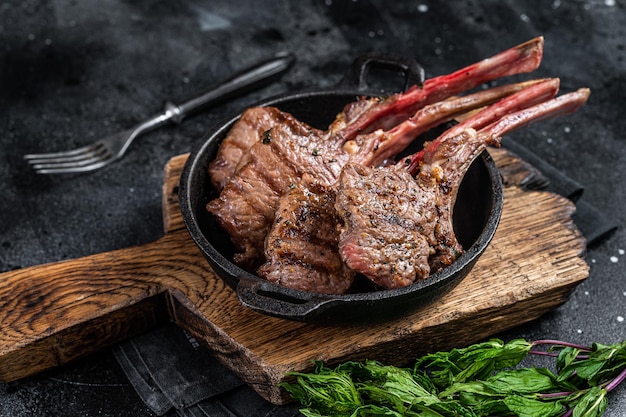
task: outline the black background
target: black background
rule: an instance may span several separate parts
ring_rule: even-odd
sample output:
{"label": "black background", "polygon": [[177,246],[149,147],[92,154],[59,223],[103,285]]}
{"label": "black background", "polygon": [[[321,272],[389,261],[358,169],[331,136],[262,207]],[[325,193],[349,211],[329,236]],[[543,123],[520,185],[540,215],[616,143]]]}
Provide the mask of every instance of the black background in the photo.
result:
{"label": "black background", "polygon": [[[623,181],[625,175],[626,19],[623,0],[425,1],[339,0],[315,1],[227,1],[223,0],[135,1],[8,0],[0,3],[0,272],[147,243],[161,236],[161,187],[163,167],[170,157],[187,152],[208,128],[230,114],[262,98],[307,88],[334,86],[357,55],[371,51],[393,52],[416,58],[425,67],[427,77],[444,74],[539,35],[545,36],[545,55],[536,77],[561,76],[561,90],[565,92],[584,86],[593,90],[588,104],[575,115],[547,122],[514,134],[516,139],[548,162],[585,186],[584,198],[624,226],[626,198]],[[86,175],[38,176],[21,160],[24,153],[61,150],[89,143],[101,136],[121,130],[160,110],[164,101],[190,95],[279,50],[293,51],[299,61],[281,81],[190,119],[178,127],[167,127],[139,138],[124,159],[105,169]],[[0,384],[0,416],[150,416],[109,350],[13,384]],[[626,338],[626,275],[624,271],[626,236],[621,229],[586,253],[592,272],[566,304],[537,321],[513,329],[500,337],[552,338],[582,343],[613,343]],[[606,416],[626,416],[626,392],[623,386],[611,395]]]}

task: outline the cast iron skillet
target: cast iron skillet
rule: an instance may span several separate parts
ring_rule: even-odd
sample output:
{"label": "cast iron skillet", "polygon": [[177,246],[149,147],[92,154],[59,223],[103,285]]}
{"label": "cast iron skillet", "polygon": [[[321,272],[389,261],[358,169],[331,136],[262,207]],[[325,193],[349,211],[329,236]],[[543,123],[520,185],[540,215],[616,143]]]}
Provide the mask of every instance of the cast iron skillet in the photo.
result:
{"label": "cast iron skillet", "polygon": [[[237,115],[211,130],[193,149],[186,163],[180,180],[179,197],[183,217],[190,234],[218,276],[234,289],[242,304],[256,311],[272,316],[311,323],[340,324],[386,320],[408,312],[436,298],[449,290],[468,274],[493,237],[501,215],[503,194],[500,173],[486,151],[474,162],[465,176],[458,195],[453,217],[456,236],[467,251],[450,266],[432,275],[427,279],[401,289],[379,290],[364,288],[354,293],[342,295],[327,295],[286,288],[266,281],[232,263],[233,247],[229,238],[205,209],[206,203],[217,195],[208,178],[207,166],[215,156],[220,143],[241,115]],[[335,89],[302,92],[269,99],[256,105],[276,107],[315,127],[325,129],[345,105],[360,96],[367,95],[367,79],[370,68],[382,67],[398,70],[405,75],[405,89],[412,84],[423,82],[424,71],[415,61],[391,55],[368,55],[357,58],[344,78]],[[421,148],[421,143],[416,143],[417,149]]]}

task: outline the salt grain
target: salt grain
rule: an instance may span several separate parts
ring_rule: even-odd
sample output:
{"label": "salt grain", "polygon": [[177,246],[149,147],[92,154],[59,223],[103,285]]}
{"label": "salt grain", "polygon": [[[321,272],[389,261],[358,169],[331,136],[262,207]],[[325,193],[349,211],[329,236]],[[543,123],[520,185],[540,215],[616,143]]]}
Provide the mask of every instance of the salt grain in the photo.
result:
{"label": "salt grain", "polygon": [[424,13],[428,12],[429,8],[427,4],[420,4],[417,6],[417,10],[422,13]]}
{"label": "salt grain", "polygon": [[624,255],[625,251],[622,249],[618,249],[618,254],[620,255]]}
{"label": "salt grain", "polygon": [[615,256],[612,256],[611,255],[610,260],[612,263],[616,263],[620,260]]}
{"label": "salt grain", "polygon": [[569,133],[571,132],[571,128],[569,126],[565,126],[563,130],[564,130],[565,133]]}
{"label": "salt grain", "polygon": [[615,0],[605,0],[605,5],[608,6],[615,6],[616,3]]}
{"label": "salt grain", "polygon": [[617,316],[617,318],[616,318],[618,322],[622,322],[624,321],[624,317],[622,316]]}
{"label": "salt grain", "polygon": [[530,19],[527,14],[522,14],[521,13],[520,18],[523,22],[529,22],[530,20]]}
{"label": "salt grain", "polygon": [[582,329],[578,329],[575,331],[579,334],[582,334],[583,333]]}

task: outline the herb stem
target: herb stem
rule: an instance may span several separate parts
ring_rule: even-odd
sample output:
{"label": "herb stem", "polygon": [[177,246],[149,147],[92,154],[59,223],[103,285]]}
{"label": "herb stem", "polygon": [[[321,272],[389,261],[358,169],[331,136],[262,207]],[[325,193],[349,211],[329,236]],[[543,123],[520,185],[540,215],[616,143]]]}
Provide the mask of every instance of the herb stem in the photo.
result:
{"label": "herb stem", "polygon": [[[529,353],[530,354],[541,356],[556,357],[560,355],[556,352],[547,352],[534,350],[530,350]],[[590,356],[588,355],[580,355],[576,356],[577,361],[578,360],[585,360],[590,358]]]}
{"label": "herb stem", "polygon": [[570,391],[569,392],[565,391],[565,392],[548,393],[544,393],[540,394],[540,397],[546,399],[564,397],[566,397],[574,393]]}
{"label": "herb stem", "polygon": [[605,387],[606,391],[609,392],[616,388],[620,383],[626,379],[626,367],[624,370]]}
{"label": "herb stem", "polygon": [[553,345],[559,347],[569,347],[581,350],[588,351],[592,351],[593,349],[589,347],[576,344],[568,342],[557,340],[545,339],[541,339],[543,340],[539,340],[531,342],[531,346],[544,345]]}
{"label": "herb stem", "polygon": [[[309,416],[400,416],[414,411],[440,417],[467,416],[523,415],[529,417],[601,417],[608,404],[608,394],[626,379],[626,341],[611,345],[594,344],[590,347],[562,341],[547,339],[530,342],[518,339],[505,343],[497,338],[464,348],[432,353],[419,358],[412,369],[387,366],[375,361],[347,362],[333,369],[325,367],[317,361],[314,374],[291,373],[299,378],[297,384],[283,384],[293,397],[307,407],[302,414]],[[527,353],[556,358],[556,373],[545,367],[538,368],[518,366]],[[541,345],[549,345],[548,349],[536,347]]]}
{"label": "herb stem", "polygon": [[531,354],[539,356],[558,357],[558,353],[552,352],[547,352],[541,351],[531,350],[530,349],[529,354]]}

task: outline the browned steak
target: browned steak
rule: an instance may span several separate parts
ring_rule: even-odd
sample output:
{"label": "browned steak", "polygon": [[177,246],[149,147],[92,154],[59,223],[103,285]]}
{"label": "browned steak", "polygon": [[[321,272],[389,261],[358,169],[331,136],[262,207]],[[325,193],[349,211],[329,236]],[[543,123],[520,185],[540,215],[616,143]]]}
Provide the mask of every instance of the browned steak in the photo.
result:
{"label": "browned steak", "polygon": [[290,118],[263,133],[262,138],[249,149],[246,157],[247,163],[238,168],[237,174],[226,184],[219,197],[208,203],[207,209],[214,214],[222,227],[226,230],[241,253],[236,255],[236,261],[247,268],[256,267],[263,258],[263,247],[266,236],[274,219],[279,197],[297,184],[304,173],[308,173],[324,184],[332,184],[338,176],[348,157],[337,142],[327,140],[326,133],[298,121],[294,118]]}
{"label": "browned steak", "polygon": [[227,139],[222,142],[215,158],[209,165],[209,171],[211,180],[216,190],[221,191],[229,180],[233,177],[241,160],[252,146],[262,138],[264,132],[265,132],[275,125],[286,122],[290,115],[272,107],[255,107],[246,110],[232,128],[229,133]]}
{"label": "browned steak", "polygon": [[[454,235],[452,219],[454,204],[463,176],[473,161],[488,145],[499,145],[501,136],[534,122],[571,113],[585,104],[590,90],[583,88],[556,98],[544,100],[552,95],[551,80],[542,83],[519,92],[481,111],[426,145],[423,150],[390,167],[367,168],[350,164],[343,170],[336,191],[336,208],[340,217],[342,228],[339,245],[341,255],[348,266],[380,285],[390,288],[402,287],[450,264],[464,251]],[[478,132],[470,126],[482,127]]]}
{"label": "browned steak", "polygon": [[463,251],[455,236],[452,226],[452,213],[457,192],[464,174],[473,160],[486,146],[498,142],[491,136],[469,129],[458,135],[450,137],[436,144],[436,148],[427,155],[415,180],[402,164],[386,167],[370,168],[350,164],[343,171],[337,188],[335,209],[342,219],[342,229],[339,244],[340,253],[347,265],[385,288],[397,288],[406,286],[452,263]]}
{"label": "browned steak", "polygon": [[[217,191],[221,191],[240,168],[251,160],[248,152],[253,145],[261,141],[267,140],[266,132],[270,131],[273,127],[285,123],[295,124],[299,123],[293,116],[274,107],[269,106],[265,107],[255,107],[247,109],[235,123],[227,136],[221,143],[216,156],[210,164],[208,169],[212,183]],[[357,119],[362,113],[379,104],[382,99],[361,97],[345,106],[343,110],[337,115],[335,120],[330,126],[326,134],[331,136],[342,130],[347,125]]]}
{"label": "browned steak", "polygon": [[427,276],[431,272],[428,260],[431,253],[431,246],[436,242],[434,230],[436,223],[436,195],[431,192],[425,192],[407,170],[390,167],[371,168],[356,164],[348,164],[343,170],[337,189],[336,206],[337,214],[345,223],[339,246],[341,256],[350,268],[365,275],[377,284],[387,288],[396,288],[408,285],[414,281],[416,276]]}
{"label": "browned steak", "polygon": [[336,226],[339,220],[334,207],[335,198],[333,188],[319,184],[306,174],[300,183],[280,198],[275,221],[265,243],[265,254],[268,261],[258,269],[258,274],[269,281],[291,288],[321,293],[336,294],[346,293],[352,284],[356,273],[349,268],[340,257],[337,245],[339,240],[339,232]]}
{"label": "browned steak", "polygon": [[[383,130],[411,116],[416,110],[483,83],[500,77],[534,70],[541,60],[543,39],[537,38],[450,74],[426,81],[423,86],[414,86],[405,93],[397,94],[383,100],[361,99],[349,104],[326,131],[315,129],[287,115],[279,114],[285,121],[276,124],[266,121],[257,123],[247,118],[248,124],[242,123],[234,141],[233,152],[229,153],[230,145],[225,144],[220,151],[226,154],[215,166],[225,166],[227,174],[213,181],[224,186],[220,196],[208,204],[207,208],[230,235],[239,252],[235,257],[236,262],[249,270],[263,261],[263,243],[274,219],[279,197],[297,183],[304,173],[311,175],[321,184],[332,184],[338,177],[343,167],[350,159],[361,164],[379,159],[371,157],[380,149],[383,155],[401,150],[410,142],[413,133],[440,117],[444,119],[451,117],[450,108],[439,112],[437,117],[427,117],[395,135]],[[252,143],[247,153],[240,151]],[[394,146],[395,140],[403,145]],[[259,134],[269,124],[268,129]],[[261,110],[262,115],[269,114]]]}

